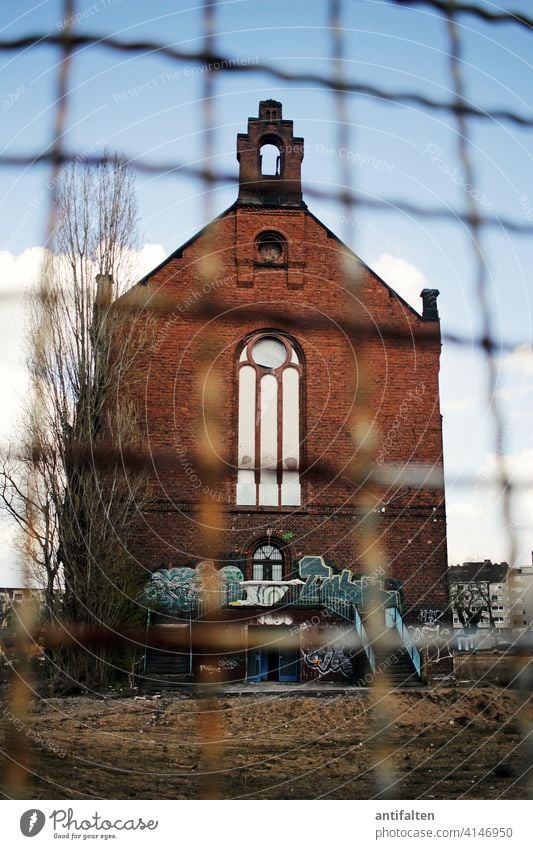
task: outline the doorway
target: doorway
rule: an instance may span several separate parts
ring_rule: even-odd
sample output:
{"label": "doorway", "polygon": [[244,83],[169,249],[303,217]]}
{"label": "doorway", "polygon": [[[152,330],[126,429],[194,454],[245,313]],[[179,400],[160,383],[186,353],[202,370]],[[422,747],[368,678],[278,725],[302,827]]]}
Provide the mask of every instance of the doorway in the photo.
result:
{"label": "doorway", "polygon": [[286,648],[275,644],[291,634],[288,628],[270,627],[264,628],[254,627],[249,629],[254,635],[253,645],[248,648],[247,657],[247,679],[249,682],[274,681],[292,683],[299,681],[299,651]]}

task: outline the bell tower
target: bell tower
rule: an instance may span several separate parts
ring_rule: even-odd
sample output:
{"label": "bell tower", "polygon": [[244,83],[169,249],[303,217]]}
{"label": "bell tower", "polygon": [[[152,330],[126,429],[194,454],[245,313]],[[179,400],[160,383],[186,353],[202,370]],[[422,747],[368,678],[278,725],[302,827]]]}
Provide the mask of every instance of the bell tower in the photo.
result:
{"label": "bell tower", "polygon": [[252,205],[270,207],[278,207],[307,208],[302,199],[301,182],[301,164],[304,154],[304,140],[300,137],[293,137],[293,121],[282,119],[282,106],[281,102],[270,99],[259,102],[259,118],[248,118],[248,133],[237,135],[237,156],[240,166],[238,203],[242,205]]}

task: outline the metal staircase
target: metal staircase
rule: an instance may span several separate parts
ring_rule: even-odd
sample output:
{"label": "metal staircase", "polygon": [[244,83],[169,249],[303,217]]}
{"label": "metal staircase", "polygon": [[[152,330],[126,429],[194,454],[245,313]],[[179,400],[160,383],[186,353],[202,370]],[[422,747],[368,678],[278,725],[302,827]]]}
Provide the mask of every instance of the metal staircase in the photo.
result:
{"label": "metal staircase", "polygon": [[338,605],[327,605],[335,612],[339,613],[349,619],[353,618],[354,626],[359,637],[370,669],[373,674],[384,673],[393,688],[420,686],[422,682],[422,667],[421,656],[414,642],[398,608],[394,606],[384,608],[384,631],[380,635],[379,648],[371,642],[359,611],[355,605],[351,605],[351,617],[346,609],[340,610]]}
{"label": "metal staircase", "polygon": [[393,689],[420,686],[422,682],[421,671],[422,671],[421,656],[397,607],[389,607],[384,610],[384,632],[380,635],[379,646],[375,646],[375,653],[377,664],[377,670],[382,672]]}

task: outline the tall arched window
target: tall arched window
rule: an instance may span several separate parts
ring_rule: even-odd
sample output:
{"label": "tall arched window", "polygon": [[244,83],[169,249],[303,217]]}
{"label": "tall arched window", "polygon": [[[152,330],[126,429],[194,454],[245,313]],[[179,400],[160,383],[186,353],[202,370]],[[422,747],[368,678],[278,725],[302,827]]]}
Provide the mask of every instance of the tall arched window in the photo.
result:
{"label": "tall arched window", "polygon": [[269,332],[255,334],[247,343],[240,356],[238,378],[238,459],[237,504],[259,506],[301,505],[301,489],[299,477],[300,461],[300,399],[301,365],[296,351],[287,337]]}

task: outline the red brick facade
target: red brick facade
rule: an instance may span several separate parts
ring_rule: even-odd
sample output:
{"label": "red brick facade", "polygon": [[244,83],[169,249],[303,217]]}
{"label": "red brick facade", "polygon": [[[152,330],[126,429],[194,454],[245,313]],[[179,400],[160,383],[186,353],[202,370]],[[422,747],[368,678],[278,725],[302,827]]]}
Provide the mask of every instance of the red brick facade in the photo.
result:
{"label": "red brick facade", "polygon": [[[241,174],[239,200],[206,230],[194,237],[141,282],[147,293],[166,307],[158,319],[157,343],[145,365],[143,393],[147,443],[154,456],[174,456],[177,462],[157,468],[156,501],[139,524],[138,560],[146,567],[193,565],[206,557],[197,503],[206,486],[198,461],[198,435],[202,420],[202,398],[198,386],[198,368],[209,342],[213,369],[220,378],[219,427],[223,436],[222,457],[226,474],[214,494],[225,509],[220,535],[220,556],[238,563],[250,578],[250,553],[258,540],[270,538],[284,543],[284,578],[293,575],[294,563],[304,555],[322,555],[332,567],[360,572],[357,528],[361,514],[349,467],[355,451],[351,431],[355,409],[362,408],[375,426],[375,451],[379,469],[399,468],[397,479],[376,493],[375,515],[386,558],[383,569],[404,583],[407,622],[423,622],[427,610],[442,611],[448,606],[445,506],[442,489],[418,487],[400,471],[407,463],[442,473],[442,438],[438,380],[441,343],[436,309],[426,296],[425,315],[421,316],[360,261],[359,308],[348,291],[345,260],[354,256],[305,206],[300,195],[300,168],[304,141],[292,136],[292,121],[281,121],[281,105],[268,101],[261,103],[260,119],[249,119],[249,134],[237,137]],[[253,507],[236,505],[238,392],[237,375],[239,356],[249,335],[265,330],[287,336],[299,354],[302,368],[300,416],[302,501],[300,507]],[[279,176],[261,177],[257,150],[265,140],[276,142],[280,151]],[[266,261],[260,250],[260,236],[275,232],[282,247],[274,262]],[[348,320],[354,315],[359,320],[355,329]]]}

